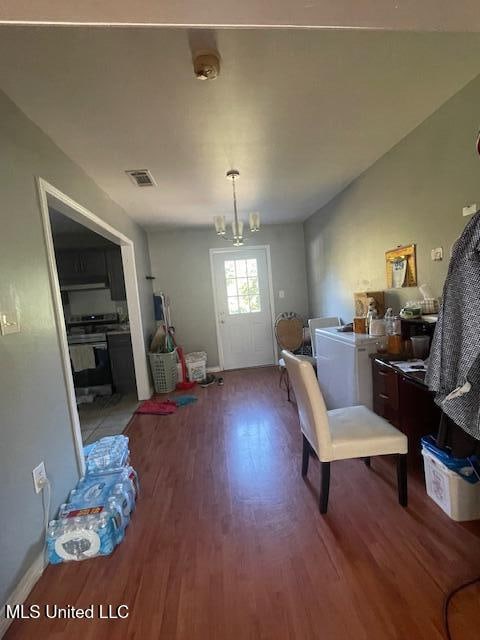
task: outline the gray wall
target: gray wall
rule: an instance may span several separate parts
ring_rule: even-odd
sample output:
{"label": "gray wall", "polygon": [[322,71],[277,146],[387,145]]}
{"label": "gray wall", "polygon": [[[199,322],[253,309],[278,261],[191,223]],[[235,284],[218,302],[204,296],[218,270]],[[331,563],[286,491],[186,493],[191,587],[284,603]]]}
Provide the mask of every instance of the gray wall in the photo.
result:
{"label": "gray wall", "polygon": [[[475,140],[479,124],[480,82],[477,78],[445,104],[327,205],[313,215],[304,224],[310,309],[312,315],[339,314],[346,320],[351,320],[353,312],[353,292],[365,290],[385,290],[386,284],[384,252],[401,244],[417,243],[418,282],[430,284],[435,295],[441,295],[452,244],[461,232],[468,218],[462,217],[462,206],[471,203],[480,204],[480,160],[475,150]],[[388,292],[387,300],[396,310],[408,300],[421,298],[416,287]],[[431,262],[430,249],[443,245],[445,259],[441,262]]]}
{"label": "gray wall", "polygon": [[96,186],[94,182],[57,147],[0,92],[0,191],[1,195],[0,272],[0,294],[13,284],[19,301],[21,332],[0,338],[0,605],[7,599],[21,577],[41,551],[44,536],[42,502],[41,496],[34,494],[31,471],[42,459],[53,485],[52,514],[76,482],[78,473],[56,332],[35,176],[41,176],[132,239],[135,244],[143,319],[146,333],[152,330],[153,320],[151,289],[144,276],[150,269],[145,233]]}
{"label": "gray wall", "polygon": [[[154,285],[155,291],[164,291],[171,299],[172,321],[176,329],[179,342],[187,351],[204,350],[208,353],[208,366],[218,366],[218,355],[210,264],[209,249],[229,246],[217,238],[212,225],[212,229],[160,230],[147,232],[153,274],[156,278]],[[255,236],[249,237],[247,246],[258,245],[270,245],[275,309],[276,313],[292,310],[307,315],[307,299],[303,229],[301,224],[266,225]],[[278,297],[279,290],[285,290],[284,300]]]}

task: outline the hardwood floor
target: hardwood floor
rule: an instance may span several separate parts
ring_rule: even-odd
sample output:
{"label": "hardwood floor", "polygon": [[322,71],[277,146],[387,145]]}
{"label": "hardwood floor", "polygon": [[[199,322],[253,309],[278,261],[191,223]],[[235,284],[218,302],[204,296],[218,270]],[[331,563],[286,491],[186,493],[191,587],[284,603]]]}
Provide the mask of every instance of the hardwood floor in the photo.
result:
{"label": "hardwood floor", "polygon": [[[462,525],[449,520],[427,497],[421,479],[410,478],[409,507],[405,510],[398,505],[394,462],[372,458],[371,470],[362,461],[333,462],[328,515],[318,514],[319,465],[312,458],[307,481],[301,477],[301,439],[295,407],[278,388],[278,370],[260,369],[226,373],[224,386],[196,390],[200,401],[169,416],[136,416],[129,428],[133,464],[139,472],[142,492],[125,540],[111,557],[48,567],[27,603],[87,606],[93,603],[127,604],[131,610],[128,620],[42,620],[14,622],[7,634],[7,640],[43,639],[98,640],[149,639],[182,640],[368,640],[437,640],[443,638],[442,605],[444,594],[461,580],[480,574],[480,523]],[[479,589],[472,588],[452,602],[453,639],[480,637]]]}

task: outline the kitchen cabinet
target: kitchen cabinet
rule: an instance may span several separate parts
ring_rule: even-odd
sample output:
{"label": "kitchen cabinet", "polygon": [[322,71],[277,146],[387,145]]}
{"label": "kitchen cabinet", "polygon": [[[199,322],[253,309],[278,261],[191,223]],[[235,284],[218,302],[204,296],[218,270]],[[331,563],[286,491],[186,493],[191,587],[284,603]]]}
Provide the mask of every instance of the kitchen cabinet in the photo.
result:
{"label": "kitchen cabinet", "polygon": [[107,276],[106,260],[104,251],[100,249],[88,249],[84,250],[61,250],[56,253],[57,268],[60,282],[61,285],[76,284],[87,284],[101,282],[106,282]]}
{"label": "kitchen cabinet", "polygon": [[407,374],[381,358],[374,358],[372,362],[373,372],[373,406],[375,413],[385,418],[394,426],[407,435],[409,444],[409,458],[419,464],[421,457],[421,446],[420,441],[422,436],[438,432],[441,411],[434,401],[434,397],[422,380],[417,376],[422,374]]}
{"label": "kitchen cabinet", "polygon": [[107,338],[113,386],[115,392],[124,394],[131,393],[136,391],[136,382],[131,339],[130,333],[114,333],[107,334]]}
{"label": "kitchen cabinet", "polygon": [[111,299],[115,301],[126,301],[126,294],[123,267],[121,252],[120,248],[106,250],[106,260],[107,270]]}

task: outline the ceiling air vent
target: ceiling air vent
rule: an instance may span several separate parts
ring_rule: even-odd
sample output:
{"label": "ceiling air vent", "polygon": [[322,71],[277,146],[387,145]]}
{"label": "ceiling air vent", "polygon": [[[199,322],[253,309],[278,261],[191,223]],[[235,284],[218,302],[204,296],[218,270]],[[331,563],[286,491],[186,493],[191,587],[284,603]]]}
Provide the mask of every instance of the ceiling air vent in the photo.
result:
{"label": "ceiling air vent", "polygon": [[136,170],[127,170],[126,172],[134,184],[139,187],[146,187],[157,186],[149,170],[145,169],[138,169]]}

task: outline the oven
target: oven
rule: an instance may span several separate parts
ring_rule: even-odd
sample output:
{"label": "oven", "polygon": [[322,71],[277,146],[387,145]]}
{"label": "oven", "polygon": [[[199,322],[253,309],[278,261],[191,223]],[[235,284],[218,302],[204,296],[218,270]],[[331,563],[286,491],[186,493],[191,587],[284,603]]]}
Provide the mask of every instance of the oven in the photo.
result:
{"label": "oven", "polygon": [[89,334],[74,334],[68,336],[68,340],[70,355],[75,391],[77,396],[88,395],[112,395],[112,378],[106,333],[91,333]]}

